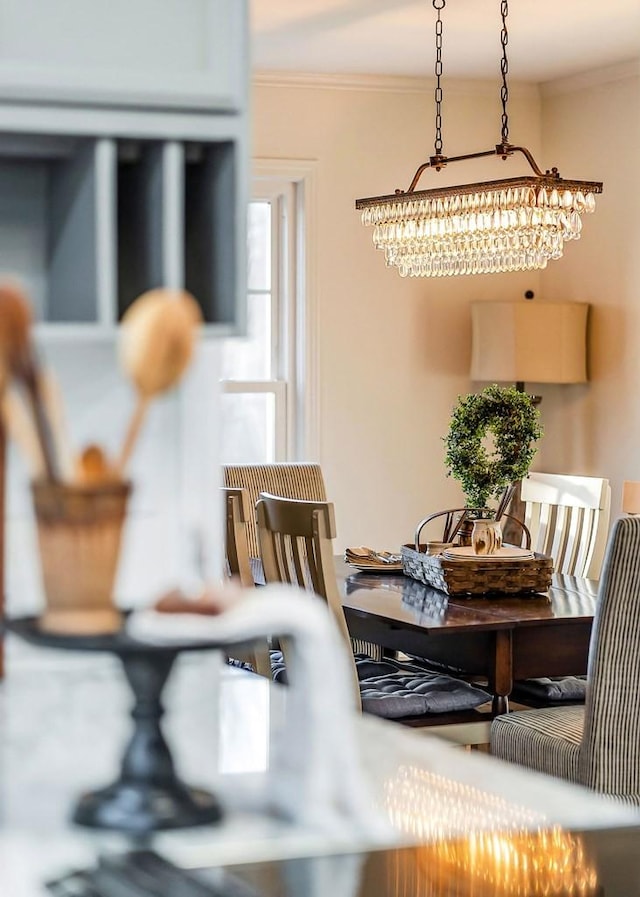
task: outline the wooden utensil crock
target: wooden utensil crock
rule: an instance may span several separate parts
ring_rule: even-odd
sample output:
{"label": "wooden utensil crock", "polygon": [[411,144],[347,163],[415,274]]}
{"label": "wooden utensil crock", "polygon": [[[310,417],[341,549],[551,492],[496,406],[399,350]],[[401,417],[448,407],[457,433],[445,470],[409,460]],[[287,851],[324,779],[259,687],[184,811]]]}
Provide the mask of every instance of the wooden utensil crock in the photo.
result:
{"label": "wooden utensil crock", "polygon": [[129,482],[116,481],[90,485],[73,485],[41,480],[32,484],[46,607],[40,619],[40,627],[45,631],[88,635],[114,632],[121,627],[121,615],[113,601],[113,590],[118,563],[122,532],[131,486]]}

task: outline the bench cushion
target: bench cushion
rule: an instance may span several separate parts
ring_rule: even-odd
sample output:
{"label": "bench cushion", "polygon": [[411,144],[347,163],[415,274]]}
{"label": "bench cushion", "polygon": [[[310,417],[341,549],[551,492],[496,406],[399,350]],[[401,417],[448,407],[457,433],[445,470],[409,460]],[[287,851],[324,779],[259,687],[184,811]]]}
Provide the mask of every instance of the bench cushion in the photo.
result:
{"label": "bench cushion", "polygon": [[578,702],[582,703],[585,701],[587,680],[586,676],[568,676],[564,677],[543,677],[516,681],[511,697],[517,700],[521,699],[526,703],[527,697],[538,701],[561,702]]}
{"label": "bench cushion", "polygon": [[411,664],[387,659],[376,661],[362,654],[355,657],[361,694],[363,711],[387,719],[400,719],[405,717],[447,713],[474,709],[490,700],[490,695],[484,690],[442,673],[426,671]]}
{"label": "bench cushion", "polygon": [[[474,709],[490,700],[490,695],[484,690],[442,673],[431,673],[409,663],[401,663],[389,659],[377,660],[363,654],[357,654],[355,659],[360,687],[363,711],[387,719],[399,719],[430,714],[450,713]],[[274,680],[282,683],[286,682],[286,670],[281,652],[271,652],[272,671]]]}

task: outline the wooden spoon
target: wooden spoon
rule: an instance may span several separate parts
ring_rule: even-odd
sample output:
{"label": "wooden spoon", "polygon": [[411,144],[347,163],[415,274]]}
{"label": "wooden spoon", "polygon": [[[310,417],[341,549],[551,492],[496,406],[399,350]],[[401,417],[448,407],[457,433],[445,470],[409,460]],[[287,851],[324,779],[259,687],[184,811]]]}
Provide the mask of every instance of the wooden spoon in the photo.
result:
{"label": "wooden spoon", "polygon": [[75,471],[75,481],[83,485],[94,485],[114,479],[114,472],[103,449],[98,444],[89,444],[82,451],[76,460]]}
{"label": "wooden spoon", "polygon": [[44,461],[46,476],[48,480],[56,480],[58,476],[54,447],[48,420],[45,413],[40,387],[38,366],[32,345],[30,333],[32,319],[30,305],[23,291],[16,284],[4,283],[0,285],[0,352],[6,369],[12,377],[22,384],[29,400]]}
{"label": "wooden spoon", "polygon": [[2,435],[8,435],[17,445],[33,479],[40,479],[44,474],[44,462],[33,419],[19,394],[9,384],[10,378],[5,367],[0,364],[0,414],[2,425],[0,429],[4,431]]}
{"label": "wooden spoon", "polygon": [[135,300],[123,317],[121,325],[120,354],[121,365],[137,392],[137,401],[116,467],[117,474],[121,476],[129,460],[150,402],[155,397],[177,385],[187,367],[192,356],[198,326],[202,320],[201,310],[195,299],[187,291],[164,289],[156,289],[143,294]]}
{"label": "wooden spoon", "polygon": [[0,284],[0,350],[5,361],[5,368],[11,374],[25,364],[25,356],[29,356],[30,331],[32,320],[31,310],[28,301],[20,288],[15,284],[7,282]]}
{"label": "wooden spoon", "polygon": [[15,442],[27,465],[31,477],[35,480],[42,478],[45,474],[45,467],[40,443],[35,428],[33,418],[21,397],[14,389],[4,391],[1,402],[1,414],[8,436]]}
{"label": "wooden spoon", "polygon": [[49,426],[56,461],[57,471],[61,479],[70,480],[73,476],[73,455],[70,444],[66,413],[62,391],[59,381],[52,370],[41,368],[38,378],[39,389],[42,403]]}

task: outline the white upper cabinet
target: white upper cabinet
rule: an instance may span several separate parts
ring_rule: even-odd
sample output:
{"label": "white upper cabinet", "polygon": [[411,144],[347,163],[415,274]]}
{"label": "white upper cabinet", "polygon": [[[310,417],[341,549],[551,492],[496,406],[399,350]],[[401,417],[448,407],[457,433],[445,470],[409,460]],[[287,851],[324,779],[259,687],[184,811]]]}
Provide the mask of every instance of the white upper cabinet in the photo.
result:
{"label": "white upper cabinet", "polygon": [[0,0],[0,277],[18,276],[28,289],[41,330],[54,337],[110,335],[134,298],[146,290],[162,286],[188,289],[197,297],[212,334],[242,331],[245,319],[247,164],[247,0]]}
{"label": "white upper cabinet", "polygon": [[0,0],[0,99],[79,104],[153,107],[228,112],[240,111],[245,103],[248,62],[246,4],[237,0]]}

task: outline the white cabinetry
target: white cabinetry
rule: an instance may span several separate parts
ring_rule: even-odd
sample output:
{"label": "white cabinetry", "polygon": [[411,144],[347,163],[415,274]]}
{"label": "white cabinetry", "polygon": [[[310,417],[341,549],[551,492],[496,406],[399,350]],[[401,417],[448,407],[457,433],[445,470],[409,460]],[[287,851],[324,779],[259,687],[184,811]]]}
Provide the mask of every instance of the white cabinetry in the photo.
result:
{"label": "white cabinetry", "polygon": [[152,106],[225,111],[245,109],[246,41],[247,16],[245,0],[0,0],[0,96],[6,99],[108,105]]}
{"label": "white cabinetry", "polygon": [[0,0],[0,274],[17,273],[27,284],[45,333],[108,335],[135,296],[149,288],[164,285],[189,288],[202,304],[205,321],[221,332],[234,332],[244,326],[247,152],[246,92],[246,4],[239,0],[111,0],[107,3],[67,0]]}

